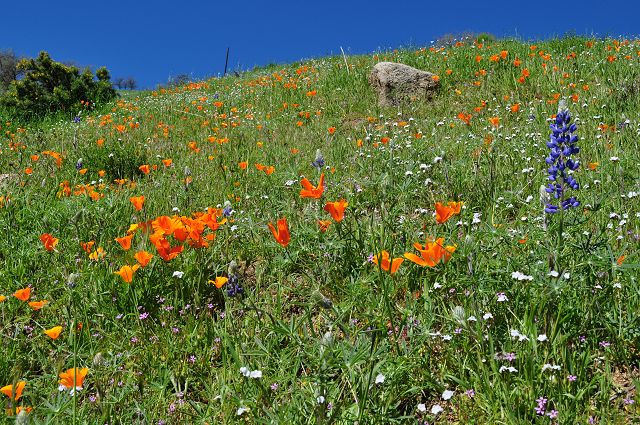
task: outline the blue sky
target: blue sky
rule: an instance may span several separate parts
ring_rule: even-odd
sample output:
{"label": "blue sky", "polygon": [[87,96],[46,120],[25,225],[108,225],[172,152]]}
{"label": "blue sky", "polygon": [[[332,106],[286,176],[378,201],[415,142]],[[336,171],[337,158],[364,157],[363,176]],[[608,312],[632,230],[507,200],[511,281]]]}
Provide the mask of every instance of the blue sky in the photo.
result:
{"label": "blue sky", "polygon": [[425,46],[442,34],[466,31],[490,32],[498,36],[517,36],[525,40],[546,38],[562,35],[569,31],[583,34],[635,36],[640,32],[638,21],[640,2],[630,1],[606,2],[592,0],[540,1],[406,1],[350,0],[282,1],[180,1],[150,0],[107,1],[26,0],[22,2],[3,1],[0,16],[0,49],[9,48],[20,55],[35,56],[41,50],[49,51],[54,59],[92,66],[107,66],[114,77],[134,77],[142,88],[151,88],[167,82],[169,77],[184,73],[197,77],[223,73],[226,48],[230,48],[230,69],[249,69],[257,65],[288,62],[340,52],[340,45],[349,53],[365,53],[408,45]]}

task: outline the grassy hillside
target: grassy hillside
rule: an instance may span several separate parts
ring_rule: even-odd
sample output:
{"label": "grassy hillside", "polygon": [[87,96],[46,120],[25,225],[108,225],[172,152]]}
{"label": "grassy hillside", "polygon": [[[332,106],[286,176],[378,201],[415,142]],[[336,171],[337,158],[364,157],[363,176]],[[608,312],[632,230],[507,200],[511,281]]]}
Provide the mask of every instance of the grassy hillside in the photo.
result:
{"label": "grassy hillside", "polygon": [[[6,385],[0,399],[12,424],[16,406],[29,407],[32,423],[186,424],[223,423],[438,423],[467,424],[630,423],[640,416],[636,401],[640,335],[639,264],[640,214],[640,42],[567,38],[529,44],[514,41],[387,52],[365,56],[325,58],[120,98],[106,115],[83,111],[80,122],[64,121],[23,127],[2,121],[0,165],[0,387]],[[580,166],[572,174],[581,188],[568,191],[581,205],[555,214],[545,214],[550,129],[561,102],[565,103],[577,127]],[[373,65],[382,60],[400,62],[438,74],[441,86],[434,100],[381,110],[366,79]],[[73,368],[86,377],[73,392]]]}

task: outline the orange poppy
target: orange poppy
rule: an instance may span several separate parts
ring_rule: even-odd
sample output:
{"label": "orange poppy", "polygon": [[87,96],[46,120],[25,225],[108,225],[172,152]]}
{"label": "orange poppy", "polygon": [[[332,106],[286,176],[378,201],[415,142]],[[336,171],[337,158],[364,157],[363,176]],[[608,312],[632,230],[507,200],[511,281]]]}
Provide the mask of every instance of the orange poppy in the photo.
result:
{"label": "orange poppy", "polygon": [[130,249],[131,247],[131,242],[134,235],[135,234],[131,234],[124,237],[115,238],[115,241],[119,243],[122,248],[126,251]]}
{"label": "orange poppy", "polygon": [[4,302],[6,300],[6,296],[2,295],[0,295],[0,302]]}
{"label": "orange poppy", "polygon": [[134,257],[141,267],[146,267],[149,263],[152,258],[153,258],[153,254],[150,254],[149,252],[142,250],[144,251],[138,251],[134,256]]}
{"label": "orange poppy", "polygon": [[300,192],[300,196],[303,198],[310,198],[319,199],[324,191],[324,173],[322,173],[320,177],[319,182],[317,186],[313,186],[309,180],[306,177],[302,179],[301,184],[303,187]]}
{"label": "orange poppy", "polygon": [[328,133],[331,135],[333,135],[335,133],[336,129],[335,127],[329,127],[328,129]]}
{"label": "orange poppy", "polygon": [[277,221],[277,231],[272,223],[268,223],[268,227],[269,227],[275,239],[281,246],[286,247],[290,241],[290,235],[288,225],[286,218],[282,218]]}
{"label": "orange poppy", "polygon": [[26,173],[24,174],[31,175],[33,173],[33,169],[31,167],[27,167],[29,168],[26,168],[24,172]]}
{"label": "orange poppy", "polygon": [[388,271],[392,274],[396,273],[399,267],[405,259],[401,258],[395,258],[391,259],[389,254],[385,249],[378,255],[374,255],[372,262],[375,264],[380,266],[383,270]]}
{"label": "orange poppy", "polygon": [[28,303],[31,308],[36,311],[37,311],[43,308],[48,302],[47,300],[41,300],[43,301],[38,301],[30,302]]}
{"label": "orange poppy", "polygon": [[463,202],[449,202],[448,205],[444,205],[439,202],[435,203],[436,216],[436,220],[438,224],[443,224],[453,216],[459,214]]}
{"label": "orange poppy", "polygon": [[244,170],[246,169],[248,165],[248,161],[242,161],[244,162],[239,162],[238,165],[240,169]]}
{"label": "orange poppy", "polygon": [[119,271],[113,273],[118,275],[122,278],[125,283],[131,283],[133,278],[134,273],[140,268],[140,264],[136,264],[133,266],[125,265],[121,267]]}
{"label": "orange poppy", "polygon": [[456,249],[456,245],[444,246],[444,238],[439,238],[434,242],[428,240],[424,246],[415,242],[414,247],[419,251],[420,256],[408,252],[404,254],[405,258],[421,266],[434,267],[442,261],[447,262],[450,258],[452,254]]}
{"label": "orange poppy", "polygon": [[336,222],[343,221],[345,208],[348,206],[348,202],[343,199],[335,202],[329,202],[324,206],[324,210],[329,213]]}
{"label": "orange poppy", "polygon": [[139,211],[143,208],[144,204],[145,198],[142,194],[141,196],[135,197],[130,197],[130,201],[136,210]]}
{"label": "orange poppy", "polygon": [[492,126],[497,127],[499,126],[500,122],[500,121],[499,117],[492,117],[488,119]]}
{"label": "orange poppy", "polygon": [[17,401],[21,398],[24,389],[26,385],[26,381],[20,381],[16,384],[15,391],[13,385],[7,385],[1,388],[0,387],[0,392],[7,396],[10,400]]}
{"label": "orange poppy", "polygon": [[150,173],[150,166],[146,164],[142,165],[137,168],[146,175]]}
{"label": "orange poppy", "polygon": [[318,220],[318,224],[321,232],[325,233],[332,222],[329,220]]}
{"label": "orange poppy", "polygon": [[51,234],[45,233],[40,236],[40,239],[46,250],[50,252],[50,251],[55,250],[54,249],[57,244],[59,240],[59,239],[52,236]]}
{"label": "orange poppy", "polygon": [[22,301],[27,301],[30,297],[31,292],[31,288],[28,287],[23,289],[18,290],[13,294],[15,298],[16,298]]}
{"label": "orange poppy", "polygon": [[513,113],[519,112],[520,108],[520,104],[518,103],[514,104],[510,107],[511,112],[515,112]]}
{"label": "orange poppy", "polygon": [[45,330],[44,333],[52,339],[55,340],[59,337],[62,331],[62,326],[55,326],[55,327]]}
{"label": "orange poppy", "polygon": [[226,277],[218,276],[214,279],[216,280],[210,280],[207,282],[213,284],[217,287],[216,288],[220,289],[223,286],[228,282],[228,278]]}
{"label": "orange poppy", "polygon": [[83,383],[86,376],[89,370],[86,368],[79,369],[77,368],[73,368],[59,374],[60,379],[59,382],[59,390],[70,389],[72,392],[82,390]]}
{"label": "orange poppy", "polygon": [[170,167],[172,164],[172,159],[163,159],[162,162],[165,167]]}
{"label": "orange poppy", "polygon": [[467,114],[460,112],[457,116],[458,119],[462,120],[465,124],[470,125],[470,121],[472,117],[472,115],[471,114]]}
{"label": "orange poppy", "polygon": [[92,260],[97,261],[100,259],[104,258],[106,255],[106,253],[102,247],[98,247],[96,250],[89,254],[89,259]]}

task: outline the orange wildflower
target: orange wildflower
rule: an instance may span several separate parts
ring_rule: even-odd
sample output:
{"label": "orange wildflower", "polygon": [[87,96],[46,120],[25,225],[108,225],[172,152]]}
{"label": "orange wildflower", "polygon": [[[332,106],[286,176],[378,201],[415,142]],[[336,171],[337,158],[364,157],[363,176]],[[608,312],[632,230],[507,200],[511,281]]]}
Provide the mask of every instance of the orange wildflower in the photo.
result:
{"label": "orange wildflower", "polygon": [[324,191],[324,173],[322,173],[320,177],[319,182],[317,186],[313,186],[309,180],[306,177],[302,179],[301,184],[303,187],[300,192],[300,196],[303,198],[310,198],[319,199]]}
{"label": "orange wildflower", "polygon": [[331,220],[318,220],[318,222],[319,228],[322,233],[326,232],[328,228],[332,222]]}
{"label": "orange wildflower", "polygon": [[1,388],[0,387],[0,392],[7,396],[10,400],[17,401],[21,398],[24,389],[26,385],[26,381],[19,381],[16,385],[15,390],[13,385],[7,385]]}
{"label": "orange wildflower", "polygon": [[94,261],[98,261],[100,259],[104,258],[106,255],[106,253],[102,247],[98,247],[96,250],[89,254],[89,259]]}
{"label": "orange wildflower", "polygon": [[33,169],[31,167],[27,167],[29,168],[26,168],[24,172],[26,173],[24,174],[31,175],[33,173]]}
{"label": "orange wildflower", "polygon": [[239,162],[238,164],[239,168],[243,170],[247,169],[248,163],[248,161],[242,161],[244,162]]}
{"label": "orange wildflower", "polygon": [[37,311],[43,308],[48,302],[47,300],[41,300],[43,301],[38,301],[30,302],[28,303],[31,308],[36,311]]}
{"label": "orange wildflower", "polygon": [[223,286],[228,282],[228,278],[226,277],[218,276],[214,278],[216,279],[214,280],[209,280],[208,283],[210,283],[216,286],[216,288],[220,289]]}
{"label": "orange wildflower", "polygon": [[135,234],[131,234],[124,237],[115,238],[115,241],[119,243],[122,248],[126,251],[130,249],[131,247],[131,242],[134,235]]}
{"label": "orange wildflower", "polygon": [[513,113],[519,112],[520,108],[520,104],[518,103],[514,104],[510,107],[511,112],[515,112]]}
{"label": "orange wildflower", "polygon": [[290,234],[286,218],[282,218],[277,221],[277,231],[273,223],[268,223],[268,226],[272,233],[275,239],[281,246],[285,247],[289,244],[290,240]]}
{"label": "orange wildflower", "polygon": [[5,301],[6,300],[6,296],[2,295],[0,295],[0,303]]}
{"label": "orange wildflower", "polygon": [[333,135],[335,133],[336,129],[335,127],[329,127],[328,129],[328,133],[331,135]]}
{"label": "orange wildflower", "polygon": [[451,255],[456,249],[456,245],[444,246],[444,238],[438,238],[435,242],[428,241],[424,246],[415,242],[414,247],[419,251],[420,256],[408,252],[404,254],[405,258],[423,267],[425,266],[434,267],[444,260],[445,264],[450,259]]}
{"label": "orange wildflower", "polygon": [[470,114],[466,114],[462,112],[457,115],[457,118],[464,122],[465,124],[470,125],[470,121],[472,117],[472,115]]}
{"label": "orange wildflower", "polygon": [[31,288],[28,287],[23,289],[18,290],[13,294],[15,298],[19,299],[21,301],[27,301],[30,297],[31,292]]}
{"label": "orange wildflower", "polygon": [[144,251],[138,251],[134,256],[134,257],[141,267],[146,267],[149,263],[152,258],[153,258],[153,254],[150,254],[149,252],[142,250]]}
{"label": "orange wildflower", "polygon": [[499,126],[500,122],[500,121],[499,117],[492,117],[488,119],[492,126],[497,127]]}
{"label": "orange wildflower", "polygon": [[144,204],[145,198],[142,194],[141,196],[135,197],[130,197],[130,201],[136,210],[139,211],[142,209]]}
{"label": "orange wildflower", "polygon": [[133,278],[134,273],[140,268],[140,264],[136,264],[133,266],[125,265],[121,267],[119,271],[113,273],[118,275],[122,278],[125,283],[131,283]]}
{"label": "orange wildflower", "polygon": [[324,210],[328,212],[336,222],[343,221],[345,208],[348,206],[348,202],[343,199],[335,202],[329,202],[324,206]]}
{"label": "orange wildflower", "polygon": [[436,216],[436,220],[438,224],[443,224],[453,216],[459,214],[463,202],[449,202],[448,205],[444,205],[439,202],[435,203]]}
{"label": "orange wildflower", "polygon": [[62,331],[62,326],[55,326],[55,327],[45,330],[43,333],[50,337],[51,339],[56,340],[60,335]]}
{"label": "orange wildflower", "polygon": [[162,162],[165,167],[170,167],[172,164],[172,159],[163,159]]}
{"label": "orange wildflower", "polygon": [[60,379],[59,382],[59,390],[63,391],[70,388],[71,393],[82,390],[83,383],[86,376],[89,370],[86,368],[79,369],[77,368],[73,368],[59,374]]}
{"label": "orange wildflower", "polygon": [[148,164],[144,164],[138,167],[138,169],[146,175],[150,173],[150,166]]}
{"label": "orange wildflower", "polygon": [[588,165],[589,170],[595,171],[599,165],[599,162],[589,162]]}
{"label": "orange wildflower", "polygon": [[47,251],[53,251],[59,240],[59,239],[52,236],[51,234],[45,233],[40,236],[40,239],[42,243]]}
{"label": "orange wildflower", "polygon": [[380,266],[383,270],[388,271],[392,274],[396,273],[399,267],[405,259],[401,258],[395,258],[391,259],[389,253],[384,249],[379,255],[375,255],[372,260],[373,263]]}

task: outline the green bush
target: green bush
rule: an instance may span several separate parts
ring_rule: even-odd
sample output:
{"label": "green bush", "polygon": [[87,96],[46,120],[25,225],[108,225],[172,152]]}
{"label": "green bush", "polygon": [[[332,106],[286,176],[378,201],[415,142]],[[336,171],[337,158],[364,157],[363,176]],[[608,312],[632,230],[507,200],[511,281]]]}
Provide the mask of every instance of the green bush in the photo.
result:
{"label": "green bush", "polygon": [[108,70],[104,67],[97,69],[95,77],[88,68],[81,73],[78,68],[62,64],[51,59],[48,53],[43,51],[36,59],[23,59],[17,64],[18,71],[24,74],[23,78],[12,82],[7,90],[0,98],[0,105],[4,106],[17,116],[31,118],[52,113],[76,111],[88,104],[106,102],[114,99],[117,95],[111,84]]}

